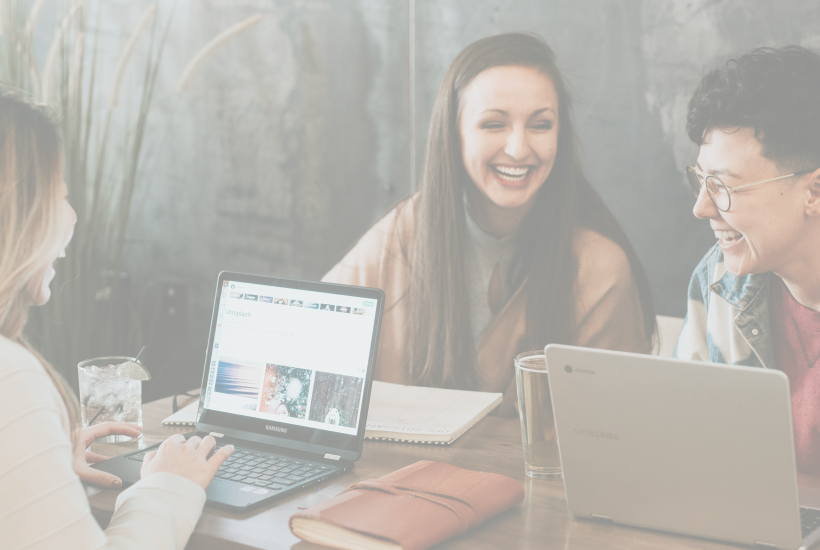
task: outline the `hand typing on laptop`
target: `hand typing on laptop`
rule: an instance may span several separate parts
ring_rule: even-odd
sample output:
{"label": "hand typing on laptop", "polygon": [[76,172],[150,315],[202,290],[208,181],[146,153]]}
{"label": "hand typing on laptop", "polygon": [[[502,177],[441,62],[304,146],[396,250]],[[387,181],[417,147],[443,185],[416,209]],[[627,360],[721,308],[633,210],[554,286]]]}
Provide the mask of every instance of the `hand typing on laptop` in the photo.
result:
{"label": "hand typing on laptop", "polygon": [[[146,453],[140,473],[141,478],[155,472],[163,472],[176,473],[193,481],[204,488],[207,487],[224,461],[233,454],[233,445],[226,445],[217,450],[214,438],[208,435],[204,438],[192,437],[186,441],[185,437],[180,434],[176,434],[160,445],[158,449]],[[92,468],[91,465],[106,460],[106,457],[86,450],[96,439],[113,434],[136,436],[143,430],[138,426],[127,423],[104,422],[96,425],[76,430],[75,437],[80,444],[75,446],[73,468],[81,480],[102,486],[116,488],[122,486],[122,480],[114,474]]]}
{"label": "hand typing on laptop", "polygon": [[234,449],[233,445],[226,445],[214,452],[216,445],[215,439],[209,435],[203,438],[193,436],[186,440],[182,434],[175,434],[163,442],[158,449],[151,451],[145,455],[140,473],[142,478],[156,472],[165,472],[174,473],[191,480],[206,489],[219,468],[225,460],[233,454]]}

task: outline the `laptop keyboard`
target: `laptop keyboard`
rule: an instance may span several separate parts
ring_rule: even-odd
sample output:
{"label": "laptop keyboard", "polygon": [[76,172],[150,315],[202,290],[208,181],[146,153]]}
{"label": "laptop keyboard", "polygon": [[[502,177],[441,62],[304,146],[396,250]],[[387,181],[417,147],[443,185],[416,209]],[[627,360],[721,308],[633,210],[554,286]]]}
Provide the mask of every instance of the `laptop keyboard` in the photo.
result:
{"label": "laptop keyboard", "polygon": [[[220,466],[215,477],[274,490],[285,489],[320,475],[330,473],[339,469],[333,466],[239,447],[235,447],[235,452]],[[132,460],[142,461],[149,450],[129,456]]]}
{"label": "laptop keyboard", "polygon": [[803,539],[820,527],[820,510],[812,508],[807,508],[801,507],[800,509],[801,525]]}

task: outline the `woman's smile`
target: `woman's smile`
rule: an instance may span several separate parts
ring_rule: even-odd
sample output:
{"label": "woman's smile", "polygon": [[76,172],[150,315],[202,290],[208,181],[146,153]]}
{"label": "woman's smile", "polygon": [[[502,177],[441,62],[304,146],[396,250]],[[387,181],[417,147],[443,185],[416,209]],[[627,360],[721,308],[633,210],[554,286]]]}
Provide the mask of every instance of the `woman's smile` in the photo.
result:
{"label": "woman's smile", "polygon": [[533,171],[533,167],[528,165],[526,166],[520,166],[496,164],[490,166],[498,184],[510,188],[515,188],[526,187],[529,183],[529,177]]}

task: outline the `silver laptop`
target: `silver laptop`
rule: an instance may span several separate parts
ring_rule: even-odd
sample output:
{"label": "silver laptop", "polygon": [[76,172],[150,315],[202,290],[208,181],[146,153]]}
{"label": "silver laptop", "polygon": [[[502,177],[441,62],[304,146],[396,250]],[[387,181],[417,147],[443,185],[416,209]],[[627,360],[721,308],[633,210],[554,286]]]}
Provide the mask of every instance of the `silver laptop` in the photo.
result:
{"label": "silver laptop", "polygon": [[569,509],[577,516],[743,544],[790,549],[815,547],[820,536],[820,500],[817,491],[798,491],[788,378],[781,371],[705,363],[549,344],[546,348],[551,394]]}

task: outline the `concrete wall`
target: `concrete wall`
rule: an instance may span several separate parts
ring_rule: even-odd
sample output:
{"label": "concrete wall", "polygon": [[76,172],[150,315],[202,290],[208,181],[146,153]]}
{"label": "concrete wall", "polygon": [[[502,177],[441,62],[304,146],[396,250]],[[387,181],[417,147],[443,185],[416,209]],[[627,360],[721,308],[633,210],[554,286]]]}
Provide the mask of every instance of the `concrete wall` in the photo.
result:
{"label": "concrete wall", "polygon": [[[220,269],[318,279],[388,207],[411,192],[411,147],[415,147],[418,173],[422,164],[430,111],[440,79],[452,58],[471,41],[495,33],[520,29],[541,34],[555,48],[560,66],[575,93],[575,116],[583,146],[586,172],[632,238],[652,281],[658,314],[683,316],[687,281],[697,261],[714,241],[707,224],[691,216],[692,198],[681,172],[697,156],[682,130],[686,101],[706,68],[758,45],[800,44],[820,48],[820,11],[815,0],[780,2],[773,0],[415,0],[413,26],[408,17],[408,0],[183,0],[178,2],[161,72],[129,235],[129,263],[136,276],[173,278],[190,284],[190,334],[180,336],[180,345],[191,348],[191,360],[178,367],[197,380],[212,304],[212,286]],[[211,57],[183,95],[173,93],[177,77],[189,58],[218,31],[254,13],[264,13],[264,20]],[[104,65],[115,60],[123,29],[132,27],[147,2],[109,2],[100,25],[110,46]],[[409,93],[408,28],[415,28],[415,91]],[[160,17],[168,17],[171,3],[160,3]]]}

